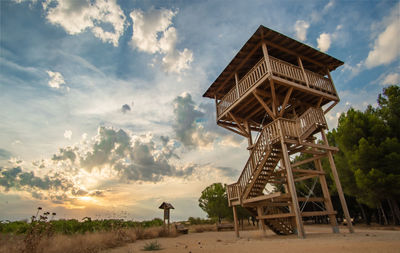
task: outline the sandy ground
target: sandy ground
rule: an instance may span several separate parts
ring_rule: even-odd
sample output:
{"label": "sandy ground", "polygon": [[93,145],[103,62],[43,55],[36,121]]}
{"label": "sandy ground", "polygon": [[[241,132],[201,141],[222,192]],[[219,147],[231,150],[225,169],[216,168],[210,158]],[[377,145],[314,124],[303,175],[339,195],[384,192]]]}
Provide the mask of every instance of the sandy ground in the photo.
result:
{"label": "sandy ground", "polygon": [[[340,234],[332,234],[331,227],[323,225],[313,225],[311,226],[305,226],[306,234],[306,239],[298,239],[296,235],[286,236],[279,236],[274,234],[270,231],[266,231],[266,236],[262,236],[261,232],[257,230],[243,231],[240,232],[240,238],[236,239],[233,231],[215,232],[191,233],[173,238],[158,238],[157,241],[161,244],[162,250],[157,252],[183,252],[187,253],[208,252],[222,252],[220,253],[247,252],[253,253],[260,252],[302,252],[311,253],[316,252],[320,253],[347,252],[360,252],[364,253],[375,252],[383,253],[390,252],[400,253],[400,230],[380,230],[361,227],[355,227],[356,231],[351,235],[345,227],[340,227]],[[123,247],[105,251],[103,253],[124,253],[141,252],[145,244],[155,240],[141,240]]]}

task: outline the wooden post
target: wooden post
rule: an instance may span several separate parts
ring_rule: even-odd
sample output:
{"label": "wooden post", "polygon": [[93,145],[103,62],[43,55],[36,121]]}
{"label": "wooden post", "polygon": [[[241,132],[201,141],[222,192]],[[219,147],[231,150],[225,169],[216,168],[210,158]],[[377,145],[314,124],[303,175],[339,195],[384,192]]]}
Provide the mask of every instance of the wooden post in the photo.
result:
{"label": "wooden post", "polygon": [[267,68],[269,74],[272,75],[272,70],[269,58],[269,56],[266,44],[264,41],[262,44],[262,49],[264,57],[266,62]]}
{"label": "wooden post", "polygon": [[[330,150],[327,150],[328,157],[332,172],[335,182],[338,193],[342,207],[345,217],[347,221],[347,225],[350,233],[354,233],[354,230],[351,222],[351,218],[348,210],[347,205],[342,188],[339,177],[337,172],[332,153]],[[322,129],[321,134],[324,142],[327,146],[329,145],[327,137],[324,131]]]}
{"label": "wooden post", "polygon": [[292,201],[293,208],[295,215],[296,222],[297,232],[299,238],[304,238],[305,236],[302,218],[299,206],[293,175],[292,169],[290,164],[290,160],[288,154],[288,150],[285,142],[284,141],[284,136],[283,134],[281,122],[279,121],[280,140],[281,142],[284,165],[284,166],[286,170],[288,184],[291,197]]}
{"label": "wooden post", "polygon": [[328,68],[326,66],[326,69],[327,75],[331,83],[336,95],[338,95],[337,91],[333,82],[333,80],[330,74],[330,72]]}
{"label": "wooden post", "polygon": [[309,87],[309,83],[308,78],[306,74],[305,70],[303,66],[301,58],[298,56],[297,59],[298,59],[298,63],[303,73],[303,74],[307,87]]}
{"label": "wooden post", "polygon": [[[263,219],[259,219],[259,229],[262,230],[263,236],[267,235],[266,234],[266,226]],[[257,206],[257,214],[260,218],[263,214],[263,207],[261,206]]]}
{"label": "wooden post", "polygon": [[235,233],[237,238],[239,238],[239,231],[238,220],[236,206],[231,207],[233,208],[234,224]]}
{"label": "wooden post", "polygon": [[[330,195],[326,180],[325,175],[320,175],[319,178],[324,198],[325,207],[328,212],[333,213],[334,209],[332,204]],[[339,233],[339,230],[335,214],[330,214],[332,215],[329,215],[330,222],[332,226],[333,233]],[[322,164],[320,159],[314,160],[315,167],[320,171],[323,172]]]}
{"label": "wooden post", "polygon": [[236,90],[238,100],[240,98],[239,87],[238,89],[239,81],[238,76],[236,72],[235,73],[235,78]]}

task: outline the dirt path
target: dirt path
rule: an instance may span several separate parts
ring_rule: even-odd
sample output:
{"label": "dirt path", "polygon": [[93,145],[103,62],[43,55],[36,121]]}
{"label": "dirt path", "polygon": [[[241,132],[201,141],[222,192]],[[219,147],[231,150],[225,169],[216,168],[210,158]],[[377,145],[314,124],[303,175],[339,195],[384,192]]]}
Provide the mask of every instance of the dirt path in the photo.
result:
{"label": "dirt path", "polygon": [[[364,253],[375,252],[383,253],[400,252],[400,231],[382,230],[355,227],[356,231],[354,234],[349,234],[345,227],[340,229],[341,234],[332,234],[330,226],[318,226],[314,225],[305,227],[307,235],[305,239],[299,239],[295,236],[278,236],[269,231],[264,238],[258,230],[246,231],[241,231],[241,239],[235,239],[233,231],[221,232],[215,232],[193,233],[173,238],[158,238],[157,240],[163,248],[160,252],[194,253],[199,252],[222,252],[220,253],[247,252],[253,253],[260,252],[308,252],[306,253],[360,252]],[[122,253],[141,252],[145,244],[154,240],[141,240],[123,247],[105,251],[103,253]]]}

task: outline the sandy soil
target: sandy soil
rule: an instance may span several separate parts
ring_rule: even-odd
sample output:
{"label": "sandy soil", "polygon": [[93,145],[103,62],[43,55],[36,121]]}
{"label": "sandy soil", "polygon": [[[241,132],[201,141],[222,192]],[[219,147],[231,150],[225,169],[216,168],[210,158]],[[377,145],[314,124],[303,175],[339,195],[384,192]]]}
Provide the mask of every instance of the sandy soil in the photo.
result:
{"label": "sandy soil", "polygon": [[[233,231],[215,232],[191,233],[187,235],[182,235],[175,238],[158,238],[157,241],[162,245],[162,250],[157,252],[182,252],[186,253],[207,252],[219,252],[223,253],[244,252],[249,252],[253,253],[260,252],[305,252],[309,253],[358,252],[366,253],[373,252],[377,252],[381,253],[392,252],[400,253],[400,230],[381,230],[362,227],[355,227],[356,232],[351,235],[345,227],[340,227],[340,234],[332,234],[331,227],[323,225],[313,225],[311,226],[305,226],[306,234],[306,239],[298,239],[296,235],[286,236],[279,236],[274,234],[270,231],[267,231],[265,238],[259,230],[243,231],[240,232],[240,238],[236,239]],[[141,252],[145,244],[155,240],[141,240],[123,247],[105,251],[103,253],[122,253]]]}

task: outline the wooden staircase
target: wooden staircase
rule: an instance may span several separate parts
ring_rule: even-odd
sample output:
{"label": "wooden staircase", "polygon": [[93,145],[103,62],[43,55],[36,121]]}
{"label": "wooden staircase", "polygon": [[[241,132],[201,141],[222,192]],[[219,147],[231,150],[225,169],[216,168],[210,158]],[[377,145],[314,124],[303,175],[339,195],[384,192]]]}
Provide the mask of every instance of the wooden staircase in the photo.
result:
{"label": "wooden staircase", "polygon": [[[295,120],[290,120],[281,118],[277,119],[264,127],[252,149],[250,156],[237,182],[227,186],[227,190],[228,200],[230,205],[242,205],[250,211],[258,218],[257,211],[251,204],[256,202],[265,201],[268,197],[264,192],[267,183],[276,183],[276,174],[283,172],[278,170],[277,166],[283,155],[280,139],[281,132],[285,142],[287,140],[297,140],[299,144],[317,131],[327,126],[322,109],[310,108]],[[287,205],[277,206],[265,204],[262,209],[262,215],[267,218],[262,219],[267,226],[278,235],[286,235],[295,233],[296,230],[293,217],[290,212],[289,207],[292,200],[288,199],[286,201]],[[273,192],[270,201],[274,198]],[[276,199],[281,196],[276,194]]]}

